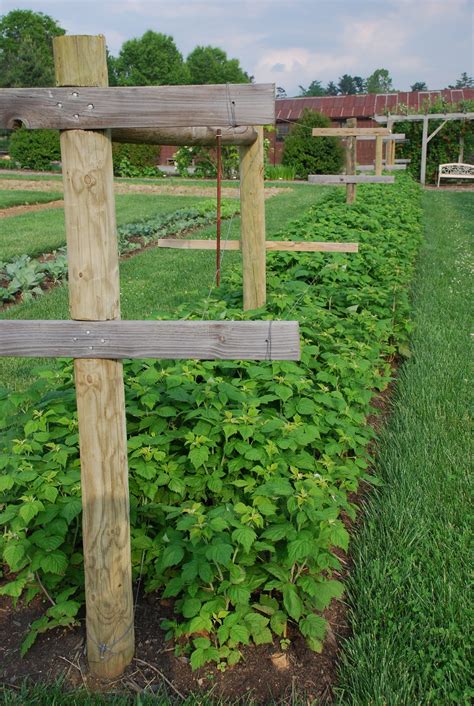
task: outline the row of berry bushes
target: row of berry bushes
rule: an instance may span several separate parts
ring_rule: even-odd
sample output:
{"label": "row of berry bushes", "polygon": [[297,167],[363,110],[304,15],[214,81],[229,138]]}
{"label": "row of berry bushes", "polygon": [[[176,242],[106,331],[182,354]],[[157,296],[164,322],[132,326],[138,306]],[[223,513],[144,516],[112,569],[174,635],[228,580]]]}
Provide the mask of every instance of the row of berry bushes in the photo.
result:
{"label": "row of berry bushes", "polygon": [[[264,310],[242,314],[241,273],[232,271],[217,296],[204,306],[209,319],[296,319],[301,323],[302,362],[162,361],[126,361],[125,377],[130,477],[133,572],[147,589],[173,601],[175,618],[164,623],[169,638],[176,638],[177,650],[189,651],[193,669],[213,660],[223,668],[240,660],[242,646],[277,641],[285,648],[296,627],[314,650],[321,650],[327,624],[322,613],[333,597],[340,597],[344,588],[334,575],[342,568],[333,548],[347,550],[349,537],[341,515],[356,516],[350,498],[362,479],[370,481],[368,445],[374,433],[367,423],[372,397],[389,385],[392,357],[405,350],[409,332],[409,289],[421,235],[419,189],[408,177],[402,175],[394,186],[370,185],[359,188],[357,202],[348,208],[340,191],[334,192],[281,233],[282,239],[360,241],[360,254],[278,253],[268,254],[268,307]],[[38,633],[52,626],[72,623],[84,599],[78,435],[72,365],[65,361],[58,370],[43,371],[34,386],[23,393],[4,394],[0,401],[0,491],[3,559],[14,577],[0,589],[0,593],[30,599],[44,587],[56,602],[32,628],[25,650]],[[202,304],[176,313],[176,318],[202,318]]]}

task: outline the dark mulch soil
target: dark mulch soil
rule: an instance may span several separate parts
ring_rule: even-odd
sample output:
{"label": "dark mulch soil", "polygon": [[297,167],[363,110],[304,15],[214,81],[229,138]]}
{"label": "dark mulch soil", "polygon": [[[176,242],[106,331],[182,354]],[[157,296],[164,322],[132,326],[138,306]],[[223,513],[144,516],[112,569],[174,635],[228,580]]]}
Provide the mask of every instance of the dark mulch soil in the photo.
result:
{"label": "dark mulch soil", "polygon": [[[160,625],[162,619],[171,617],[170,602],[161,600],[157,594],[144,594],[139,596],[135,618],[136,653],[134,659],[121,678],[109,681],[96,679],[88,670],[85,654],[85,630],[83,620],[80,627],[72,629],[58,629],[42,634],[24,658],[20,658],[20,647],[31,622],[39,617],[48,607],[47,600],[37,597],[29,607],[20,603],[15,609],[9,598],[0,596],[0,684],[16,686],[26,679],[36,682],[51,682],[63,677],[65,688],[87,687],[91,691],[106,691],[136,693],[146,690],[152,693],[165,687],[171,695],[183,700],[189,694],[208,694],[213,699],[225,698],[234,701],[244,700],[263,705],[273,702],[290,703],[297,694],[308,703],[315,702],[322,705],[331,703],[336,682],[338,656],[341,644],[350,633],[344,602],[334,600],[325,613],[329,626],[322,654],[317,654],[309,650],[304,641],[294,628],[289,630],[290,647],[284,652],[277,641],[272,645],[244,648],[242,662],[222,673],[214,666],[206,666],[193,673],[187,658],[174,656],[174,644],[165,641]],[[390,412],[390,400],[394,386],[393,382],[387,390],[372,400],[374,412],[367,421],[378,432]],[[358,493],[350,499],[362,507],[371,487],[363,482]],[[341,574],[334,577],[343,579],[350,569],[350,558],[338,549],[337,554],[344,568]],[[350,530],[352,523],[347,517],[343,519]],[[361,521],[361,512],[357,522]]]}

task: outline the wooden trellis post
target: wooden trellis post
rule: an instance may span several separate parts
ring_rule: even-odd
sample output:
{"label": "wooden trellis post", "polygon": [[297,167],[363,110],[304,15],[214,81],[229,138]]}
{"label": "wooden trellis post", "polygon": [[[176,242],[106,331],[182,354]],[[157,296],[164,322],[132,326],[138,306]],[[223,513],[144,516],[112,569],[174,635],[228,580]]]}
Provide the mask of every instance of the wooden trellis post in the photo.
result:
{"label": "wooden trellis post", "polygon": [[[342,137],[346,139],[345,154],[345,175],[308,175],[308,182],[318,184],[346,184],[346,203],[353,203],[356,195],[356,184],[363,183],[394,183],[394,177],[380,175],[382,161],[381,157],[382,139],[390,135],[390,130],[386,128],[357,128],[357,118],[349,118],[347,122],[347,126],[343,128],[313,128],[312,133],[313,137]],[[376,165],[376,176],[362,176],[356,175],[356,138],[364,139],[377,139],[376,147],[378,158],[378,170]]]}
{"label": "wooden trellis post", "polygon": [[[123,373],[121,360],[102,360],[90,358],[74,360],[80,444],[85,584],[87,607],[87,655],[92,669],[107,678],[121,673],[134,655],[133,602],[131,571],[128,474]],[[112,147],[110,131],[69,130],[61,132],[61,152],[69,275],[70,318],[85,321],[116,320],[120,318],[120,292],[113,181]],[[108,86],[104,36],[61,36],[54,40],[56,81],[59,86]],[[108,654],[103,655],[104,645],[108,646]]]}
{"label": "wooden trellis post", "polygon": [[383,140],[382,136],[376,136],[375,160],[375,176],[382,176],[382,169],[383,147]]}
{"label": "wooden trellis post", "polygon": [[132,659],[134,648],[133,608],[131,574],[128,479],[122,358],[170,358],[276,360],[299,360],[299,338],[297,322],[212,322],[120,321],[118,250],[116,236],[110,128],[168,128],[173,125],[210,128],[214,124],[229,127],[229,104],[243,126],[269,123],[274,109],[274,87],[243,86],[107,88],[105,37],[64,36],[54,39],[57,84],[68,88],[22,89],[0,89],[0,127],[12,127],[21,121],[31,128],[46,127],[62,129],[61,142],[68,255],[71,321],[0,321],[0,356],[64,356],[74,358],[80,441],[88,661],[92,671],[103,677],[117,677]]}
{"label": "wooden trellis post", "polygon": [[[345,154],[346,174],[349,175],[355,175],[356,171],[356,139],[354,135],[346,138]],[[348,183],[346,187],[346,203],[350,204],[354,202],[356,195],[356,185],[353,183]],[[346,122],[347,128],[357,128],[357,118],[349,118]]]}

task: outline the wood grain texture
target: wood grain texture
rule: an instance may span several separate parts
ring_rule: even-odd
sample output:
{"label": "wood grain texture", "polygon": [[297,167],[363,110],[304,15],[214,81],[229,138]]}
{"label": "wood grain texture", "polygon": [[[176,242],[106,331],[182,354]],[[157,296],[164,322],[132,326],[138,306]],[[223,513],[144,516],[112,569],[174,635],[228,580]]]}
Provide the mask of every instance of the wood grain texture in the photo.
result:
{"label": "wood grain texture", "polygon": [[[402,171],[406,170],[407,166],[406,164],[392,164],[394,165],[386,164],[383,160],[383,170],[390,171]],[[357,170],[362,172],[367,171],[374,171],[374,167],[373,163],[368,165],[357,165]],[[376,177],[379,178],[381,177]]]}
{"label": "wood grain texture", "polygon": [[[82,129],[131,128],[221,127],[261,125],[273,124],[275,120],[275,99],[274,84],[238,84],[125,87],[81,87],[69,81],[70,88],[14,88],[0,89],[0,128],[12,128],[20,123],[29,128]],[[67,74],[66,68],[77,55],[77,42],[61,66],[61,82]],[[83,84],[85,69],[82,65],[78,78]],[[55,43],[57,55],[66,46]]]}
{"label": "wood grain texture", "polygon": [[[346,175],[354,175],[356,172],[356,139],[354,135],[352,135],[346,140],[345,147],[345,153]],[[356,184],[352,181],[348,181],[346,184],[346,203],[351,204],[355,201],[356,195]],[[357,118],[349,118],[346,122],[347,129],[352,130],[357,129]]]}
{"label": "wood grain texture", "polygon": [[[394,183],[394,177],[387,175],[378,176],[366,175],[309,175],[308,178],[309,183],[324,185],[332,185],[353,183],[354,184],[379,183]],[[367,165],[368,169],[372,170],[374,169],[373,165]]]}
{"label": "wood grain texture", "polygon": [[264,306],[266,302],[266,271],[264,173],[264,136],[262,127],[257,127],[258,138],[252,145],[240,147],[240,190],[241,238],[243,277],[243,310],[252,310]]}
{"label": "wood grain texture", "polygon": [[[67,357],[91,359],[153,358],[160,359],[211,359],[264,360],[270,358],[277,360],[299,360],[299,330],[297,321],[185,321],[109,321],[105,322],[0,320],[0,356],[49,357]],[[98,359],[93,379],[96,387],[101,385],[97,371],[103,367],[106,381],[110,378],[109,366]],[[108,406],[103,410],[104,417],[114,420],[119,414]],[[92,431],[84,430],[85,439],[97,433],[95,421]],[[87,369],[91,375],[92,364],[89,360]],[[81,387],[78,391],[78,398],[86,388]],[[121,379],[118,370],[115,378]]]}
{"label": "wood grain texture", "polygon": [[[358,243],[320,242],[298,241],[266,241],[265,244],[266,251],[283,251],[306,252],[358,252]],[[195,240],[166,238],[158,240],[158,246],[166,248],[200,250],[215,250],[216,246],[216,240],[203,239]],[[241,246],[240,241],[234,240],[221,241],[221,250],[240,250]]]}
{"label": "wood grain texture", "polygon": [[[369,135],[374,137],[378,135],[385,136],[389,135],[391,131],[387,128],[360,128],[348,126],[349,127],[337,128],[312,128],[312,137],[346,137],[369,136]],[[348,119],[353,121],[353,118]]]}
{"label": "wood grain texture", "polygon": [[[84,561],[86,596],[87,654],[90,669],[100,676],[110,678],[118,675],[131,660],[134,652],[134,625],[130,546],[130,529],[127,450],[124,406],[123,365],[116,360],[76,360],[74,366],[78,409],[83,522]],[[100,645],[107,645],[104,652]]]}
{"label": "wood grain texture", "polygon": [[[215,146],[218,127],[183,127],[181,128],[117,128],[112,131],[112,141],[122,143],[154,144],[159,145],[192,145]],[[239,126],[222,129],[221,141],[223,145],[250,145],[257,139],[257,132],[251,127],[245,127]]]}
{"label": "wood grain texture", "polygon": [[379,136],[376,139],[375,162],[375,176],[382,176],[382,168],[383,146],[383,138]]}
{"label": "wood grain texture", "polygon": [[[401,133],[393,133],[382,137],[383,142],[391,141],[402,142],[406,140],[406,135]],[[381,136],[373,135],[364,135],[356,137],[357,141],[372,141],[376,139]],[[370,132],[370,129],[367,130]]]}
{"label": "wood grain texture", "polygon": [[[80,442],[87,641],[87,655],[90,669],[100,677],[111,678],[119,675],[130,662],[134,652],[133,597],[132,593],[127,448],[125,428],[125,410],[122,362],[115,360],[97,360],[89,353],[89,359],[74,361]],[[70,308],[72,317],[78,319],[116,319],[120,316],[118,257],[110,132],[94,132],[74,129],[60,134],[64,189],[64,202],[68,253]],[[107,85],[106,47],[104,37],[65,36],[54,39],[55,64],[57,81],[72,87],[78,84]]]}

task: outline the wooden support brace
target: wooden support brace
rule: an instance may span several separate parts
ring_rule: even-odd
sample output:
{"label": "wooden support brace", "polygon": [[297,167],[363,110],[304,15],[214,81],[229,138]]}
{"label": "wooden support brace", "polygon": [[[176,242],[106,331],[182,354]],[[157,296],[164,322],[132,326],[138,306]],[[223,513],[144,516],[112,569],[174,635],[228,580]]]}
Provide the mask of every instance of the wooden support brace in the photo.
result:
{"label": "wooden support brace", "polygon": [[349,118],[346,123],[348,127],[338,128],[334,128],[330,127],[326,128],[312,128],[312,137],[349,137],[368,136],[372,137],[381,136],[390,136],[391,130],[387,128],[358,128],[349,124],[349,121],[358,120],[355,118]]}
{"label": "wooden support brace", "polygon": [[[323,185],[357,184],[378,183],[384,183],[389,184],[394,183],[394,177],[387,175],[378,176],[366,175],[308,175],[308,182],[311,183]],[[368,165],[369,169],[373,169],[373,165]]]}
{"label": "wooden support brace", "polygon": [[[188,145],[216,146],[217,131],[221,128],[214,127],[195,127],[185,128],[116,128],[112,130],[112,142],[125,143],[168,145]],[[251,127],[239,126],[221,129],[221,141],[223,145],[251,145],[257,138],[257,132]]]}
{"label": "wooden support brace", "polygon": [[[402,171],[407,169],[407,163],[386,164],[384,160],[382,163],[383,167],[382,166],[383,170],[388,171]],[[374,164],[369,164],[367,165],[357,165],[357,170],[362,172],[367,171],[374,171]]]}
{"label": "wooden support brace", "polygon": [[265,211],[264,186],[264,136],[262,127],[257,127],[258,138],[252,145],[240,147],[240,171],[241,231],[243,278],[243,310],[252,310],[264,306],[266,302]]}
{"label": "wooden support brace", "polygon": [[[99,360],[91,350],[88,358],[74,363],[80,442],[87,641],[87,656],[91,670],[100,677],[114,678],[130,663],[134,652],[133,600],[131,574],[128,474],[123,375],[122,362],[115,360]],[[64,189],[64,205],[68,254],[70,307],[72,319],[91,320],[119,319],[120,314],[118,260],[113,183],[112,150],[109,131],[95,132],[75,129],[60,133]],[[76,86],[107,86],[107,72],[105,38],[101,36],[61,36],[53,40],[57,83],[71,87],[63,90],[73,94]],[[37,322],[10,322],[20,333],[22,324],[35,326]]]}
{"label": "wooden support brace", "polygon": [[[358,252],[358,243],[348,242],[320,242],[298,241],[266,241],[265,245],[266,251],[279,252],[277,251],[290,252]],[[178,249],[203,250],[215,250],[216,246],[216,240],[188,239],[180,239],[164,238],[157,241],[158,247]],[[221,241],[221,249],[236,251],[241,250],[241,242],[238,240]]]}
{"label": "wooden support brace", "polygon": [[[347,137],[345,149],[346,175],[353,176],[356,172],[356,142],[355,135],[353,134]],[[346,181],[346,203],[351,204],[355,201],[356,195],[356,186],[354,181]],[[357,129],[357,118],[349,118],[346,122],[347,128],[353,131]]]}
{"label": "wooden support brace", "polygon": [[[110,419],[114,409],[113,403],[116,395],[122,400],[123,380],[115,375],[115,371],[122,371],[117,366],[116,359],[130,358],[171,359],[293,360],[299,360],[299,330],[297,321],[104,321],[100,322],[0,320],[0,356],[49,357],[73,357],[79,365],[79,383],[85,390],[78,389],[78,402],[84,404],[82,392],[91,395],[96,406],[101,398],[103,383],[100,378],[103,366],[113,376],[114,390],[110,389],[104,401],[111,404],[103,418]],[[88,477],[86,485],[98,492],[101,486],[96,458],[95,466],[96,476],[92,487]],[[94,529],[100,537],[106,531],[107,515],[96,517],[104,524]],[[83,436],[84,446],[91,436],[98,435],[100,430],[96,428]],[[100,423],[101,416],[98,408],[90,421],[96,425]],[[119,468],[115,468],[110,480],[120,482]],[[112,561],[109,557],[101,556],[99,566]],[[93,551],[101,552],[105,547],[100,543]],[[120,537],[125,541],[120,525]],[[108,486],[108,496],[113,492]],[[85,429],[82,422],[81,436]],[[114,440],[120,445],[120,437]],[[92,551],[88,546],[84,551]],[[112,606],[116,611],[120,606]]]}
{"label": "wooden support brace", "polygon": [[376,139],[375,165],[375,176],[382,176],[382,165],[383,143],[383,138],[379,136]]}
{"label": "wooden support brace", "polygon": [[[246,126],[274,124],[275,118],[274,84],[244,84],[120,87],[84,87],[87,79],[78,77],[76,84],[66,88],[8,88],[0,90],[0,128],[15,128],[20,123],[30,128],[80,129],[137,128],[215,127]],[[67,73],[68,67],[65,61],[63,65],[56,64],[58,73]],[[82,77],[88,74],[84,68]]]}

